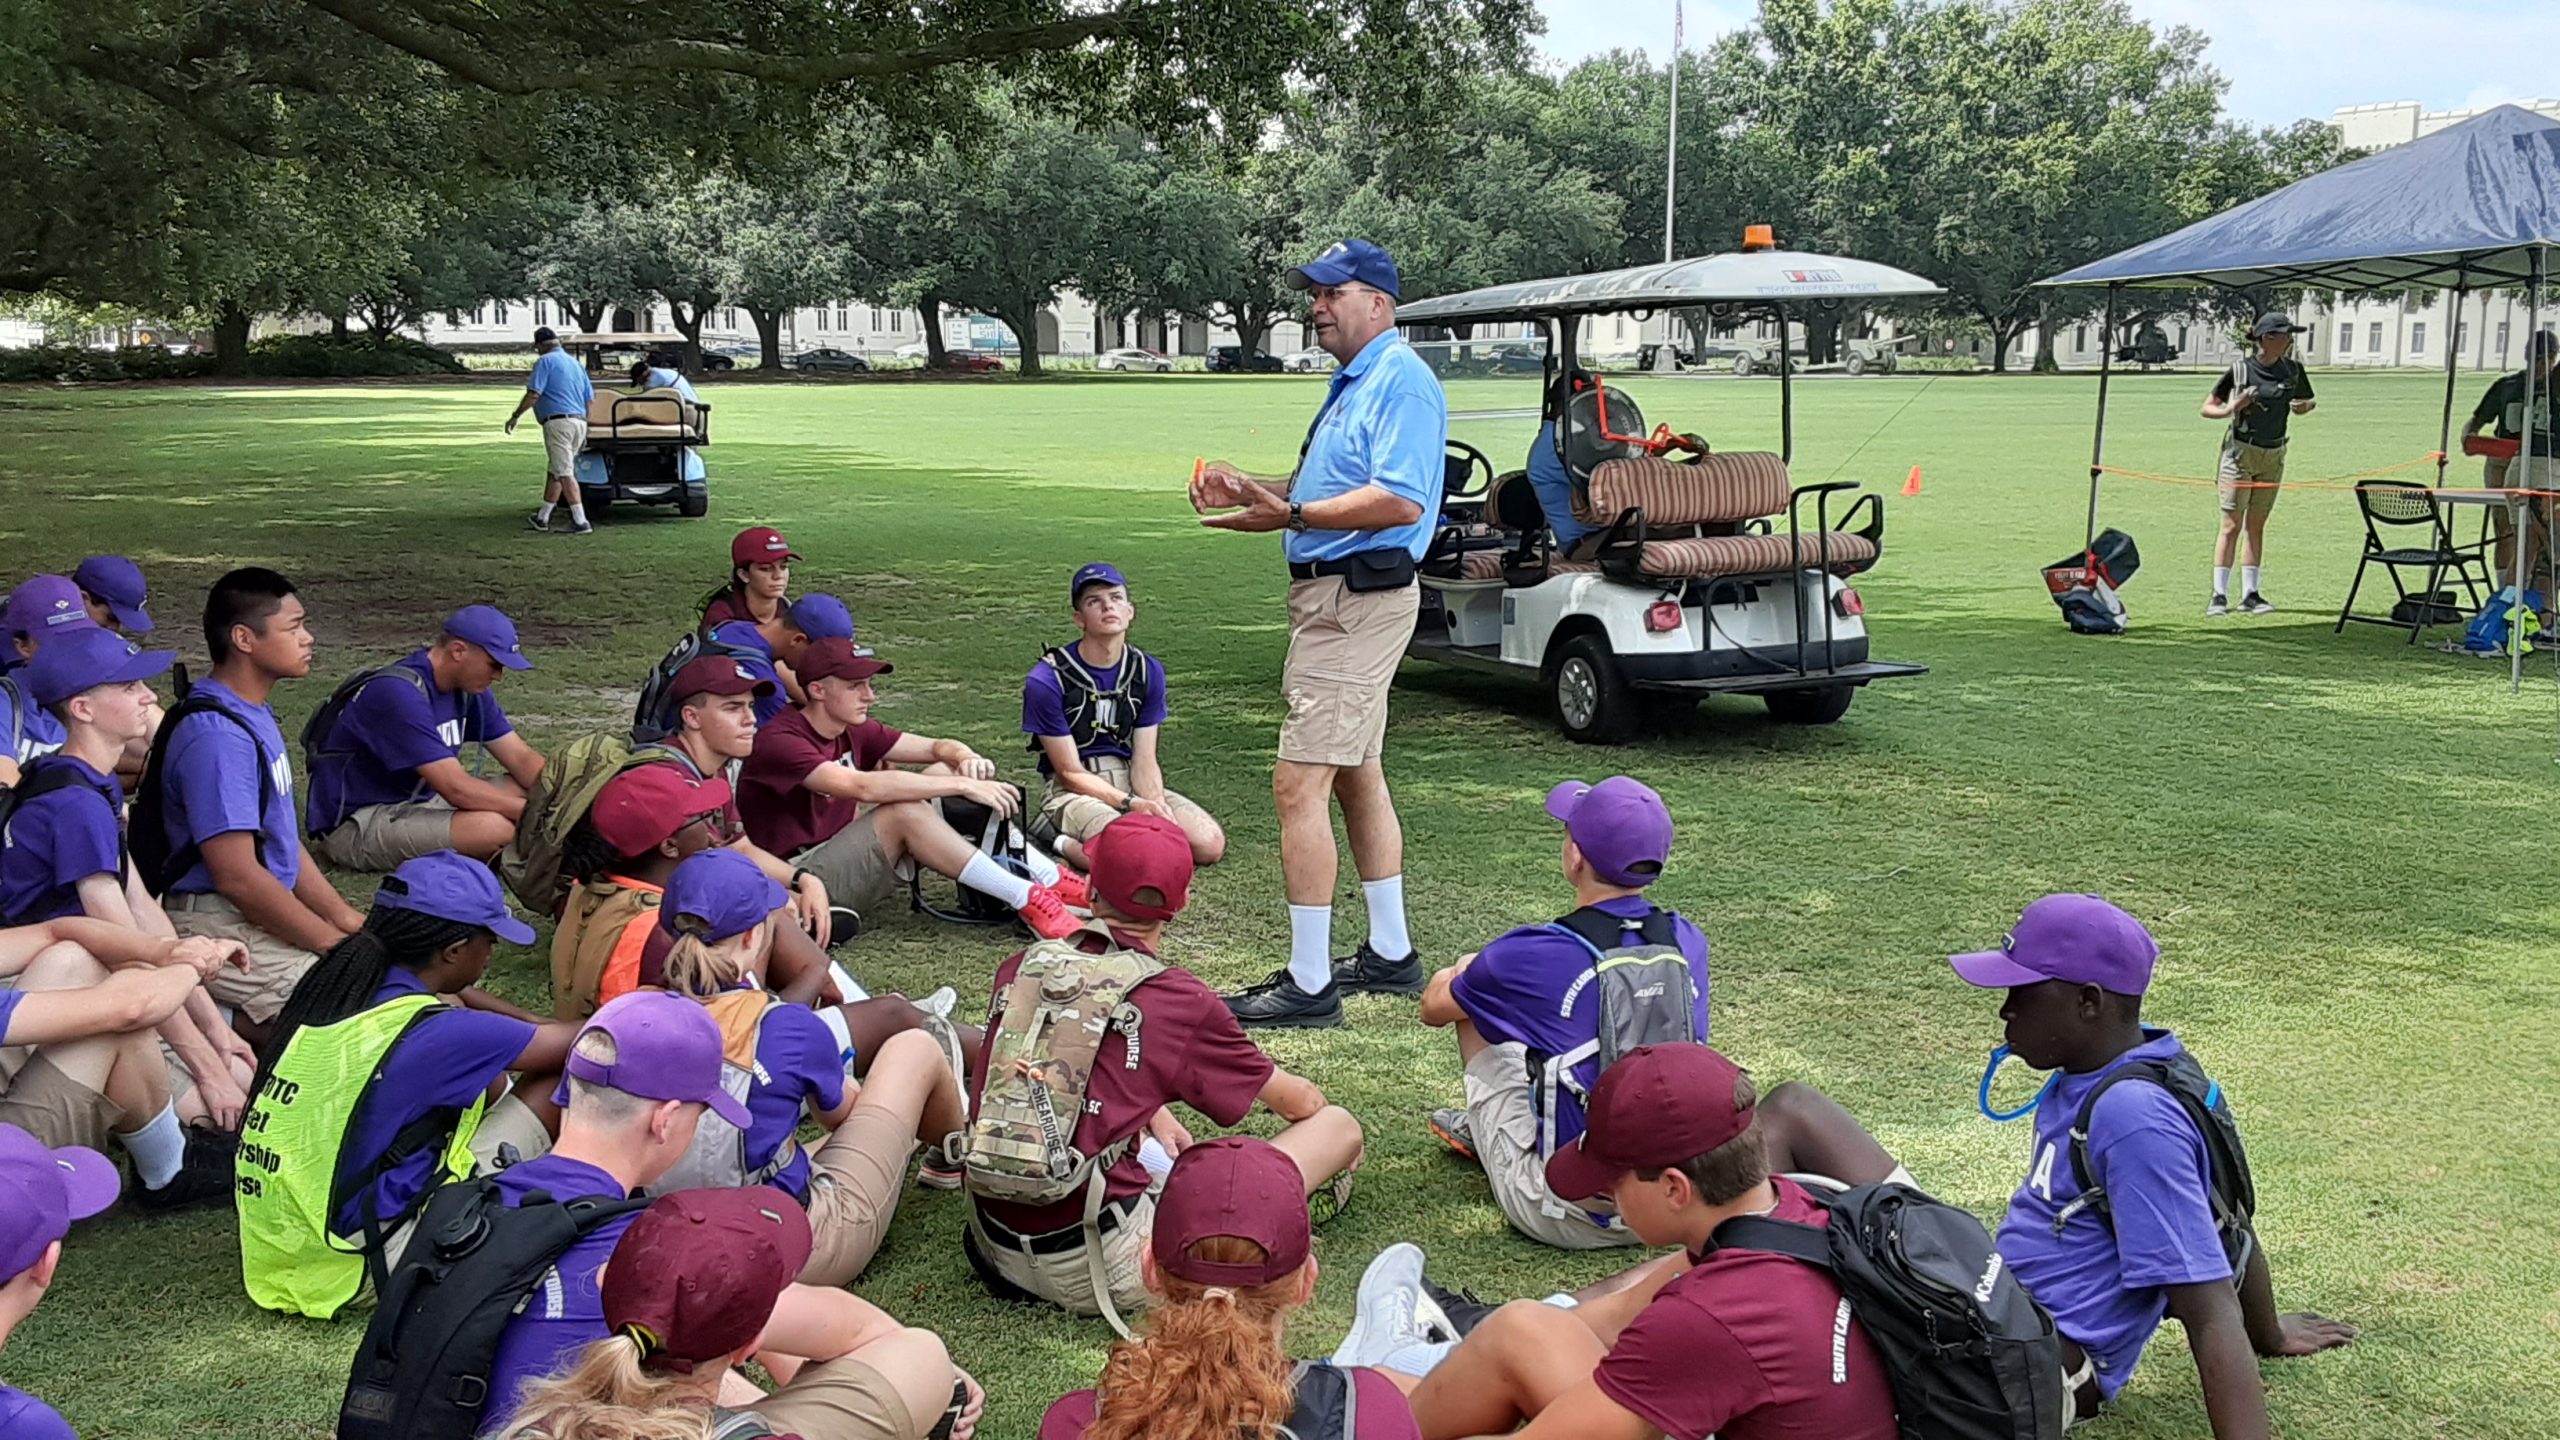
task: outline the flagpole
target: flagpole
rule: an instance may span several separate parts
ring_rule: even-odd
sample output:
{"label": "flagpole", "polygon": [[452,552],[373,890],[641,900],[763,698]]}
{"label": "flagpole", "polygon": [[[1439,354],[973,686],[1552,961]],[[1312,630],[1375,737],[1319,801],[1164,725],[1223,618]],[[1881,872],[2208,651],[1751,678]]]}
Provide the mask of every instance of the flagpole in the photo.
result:
{"label": "flagpole", "polygon": [[1664,263],[1669,264],[1675,259],[1674,242],[1674,224],[1677,166],[1677,144],[1681,58],[1684,39],[1684,10],[1682,0],[1675,0],[1675,23],[1671,60],[1669,128],[1666,158],[1666,185],[1664,235]]}

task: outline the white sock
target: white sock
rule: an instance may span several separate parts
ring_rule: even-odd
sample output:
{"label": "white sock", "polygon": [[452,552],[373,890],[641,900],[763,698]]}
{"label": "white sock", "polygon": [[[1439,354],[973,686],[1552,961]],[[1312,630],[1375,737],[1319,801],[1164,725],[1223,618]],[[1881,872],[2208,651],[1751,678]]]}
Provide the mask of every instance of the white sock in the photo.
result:
{"label": "white sock", "polygon": [[2231,567],[2226,565],[2213,567],[2213,594],[2228,596]]}
{"label": "white sock", "polygon": [[1141,1140],[1138,1154],[1142,1165],[1151,1176],[1161,1178],[1170,1172],[1174,1159],[1154,1136],[1146,1135]]}
{"label": "white sock", "polygon": [[844,1001],[850,1003],[870,998],[869,992],[863,987],[837,962],[829,961],[829,978],[834,982]]}
{"label": "white sock", "polygon": [[835,1040],[840,1054],[850,1057],[854,1049],[848,1022],[838,1006],[819,1006],[813,1012]]}
{"label": "white sock", "polygon": [[540,505],[537,514],[537,519],[544,523],[548,523],[556,509],[556,502],[547,500]]}
{"label": "white sock", "polygon": [[1024,848],[1024,859],[1026,867],[1038,883],[1045,885],[1055,885],[1061,877],[1061,869],[1057,862],[1035,845],[1026,844]]}
{"label": "white sock", "polygon": [[2257,593],[2259,589],[2260,566],[2254,565],[2246,565],[2241,568],[2243,591],[2244,595]]}
{"label": "white sock", "polygon": [[973,852],[957,878],[959,882],[1001,901],[1010,907],[1018,909],[1028,901],[1032,883],[1000,866],[985,854]]}
{"label": "white sock", "polygon": [[570,504],[570,513],[573,524],[577,526],[584,526],[589,523],[584,510],[582,502],[573,500]]}
{"label": "white sock", "polygon": [[1363,881],[1362,886],[1369,924],[1369,945],[1380,957],[1392,960],[1410,955],[1413,949],[1408,932],[1401,874],[1374,881]]}
{"label": "white sock", "polygon": [[1399,1348],[1381,1359],[1376,1368],[1416,1377],[1426,1376],[1454,1350],[1458,1342],[1446,1341],[1418,1341]]}
{"label": "white sock", "polygon": [[185,1137],[172,1102],[137,1131],[115,1135],[133,1160],[137,1176],[148,1190],[166,1186],[178,1173],[184,1158]]}
{"label": "white sock", "polygon": [[1292,904],[1289,908],[1291,935],[1291,956],[1288,969],[1292,982],[1310,995],[1319,992],[1331,983],[1331,909],[1330,905],[1304,906]]}
{"label": "white sock", "polygon": [[1578,1308],[1580,1302],[1571,1294],[1559,1292],[1545,1298],[1540,1303],[1557,1308],[1569,1310]]}

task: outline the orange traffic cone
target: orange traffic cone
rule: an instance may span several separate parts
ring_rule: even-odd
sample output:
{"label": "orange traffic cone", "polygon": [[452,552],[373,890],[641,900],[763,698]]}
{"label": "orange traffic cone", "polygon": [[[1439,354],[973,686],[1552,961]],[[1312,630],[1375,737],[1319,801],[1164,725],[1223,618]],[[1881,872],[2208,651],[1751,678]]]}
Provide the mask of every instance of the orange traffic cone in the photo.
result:
{"label": "orange traffic cone", "polygon": [[1911,469],[1900,494],[1906,497],[1916,496],[1922,493],[1922,468],[1915,464]]}

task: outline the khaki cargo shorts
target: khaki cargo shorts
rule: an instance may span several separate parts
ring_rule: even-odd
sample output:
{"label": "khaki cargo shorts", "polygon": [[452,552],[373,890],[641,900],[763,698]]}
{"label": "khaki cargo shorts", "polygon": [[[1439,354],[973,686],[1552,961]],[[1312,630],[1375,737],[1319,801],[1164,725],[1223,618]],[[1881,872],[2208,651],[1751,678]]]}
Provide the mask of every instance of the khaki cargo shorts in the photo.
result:
{"label": "khaki cargo shorts", "polygon": [[23,1062],[0,1095],[0,1122],[19,1127],[48,1148],[78,1146],[106,1153],[110,1134],[116,1122],[124,1118],[124,1110],[101,1093],[65,1074],[39,1049]]}
{"label": "khaki cargo shorts", "polygon": [[317,962],[318,956],[278,939],[244,917],[230,901],[213,892],[169,894],[162,901],[176,934],[242,941],[247,951],[248,967],[245,971],[224,966],[206,981],[205,988],[217,1002],[237,1009],[255,1023],[266,1024],[275,1018],[304,974]]}
{"label": "khaki cargo shorts", "polygon": [[[1038,1255],[993,1236],[980,1222],[973,1205],[969,1224],[976,1244],[991,1269],[1004,1281],[1086,1318],[1102,1314],[1094,1297],[1091,1267],[1085,1246]],[[1101,1237],[1104,1264],[1114,1308],[1124,1319],[1132,1317],[1148,1302],[1140,1271],[1140,1258],[1150,1242],[1157,1192],[1152,1188],[1137,1198],[1116,1226]]]}
{"label": "khaki cargo shorts", "polygon": [[316,839],[315,849],[341,870],[390,871],[408,859],[451,848],[454,808],[439,795],[419,801],[371,805],[352,811],[339,826]]}
{"label": "khaki cargo shorts", "polygon": [[1514,1228],[1529,1238],[1564,1250],[1585,1250],[1637,1245],[1642,1242],[1622,1223],[1604,1226],[1593,1222],[1591,1211],[1607,1212],[1607,1205],[1579,1206],[1558,1200],[1546,1184],[1544,1162],[1538,1151],[1539,1123],[1528,1078],[1526,1046],[1515,1042],[1487,1046],[1465,1066],[1464,1087],[1469,1134],[1499,1207]]}
{"label": "khaki cargo shorts", "polygon": [[844,1357],[804,1364],[792,1380],[749,1408],[774,1433],[822,1437],[826,1440],[911,1440],[926,1429],[911,1415],[898,1388],[878,1370],[856,1358]]}
{"label": "khaki cargo shorts", "polygon": [[2234,441],[2226,443],[2221,455],[2219,474],[2219,509],[2225,513],[2264,516],[2274,508],[2284,474],[2286,451],[2284,447],[2267,448]]}
{"label": "khaki cargo shorts", "polygon": [[1291,582],[1288,598],[1290,637],[1284,669],[1285,716],[1280,730],[1278,756],[1283,761],[1349,769],[1381,756],[1387,720],[1389,688],[1415,627],[1420,595],[1419,585],[1355,594],[1340,575]]}
{"label": "khaki cargo shorts", "polygon": [[[1122,812],[1101,800],[1064,789],[1053,776],[1048,782],[1040,813],[1066,837],[1081,842],[1090,840]],[[1086,762],[1088,771],[1110,785],[1125,792],[1130,791],[1130,762],[1118,756],[1097,756]],[[1205,814],[1201,807],[1178,793],[1168,790],[1165,797],[1179,824],[1185,812]]]}
{"label": "khaki cargo shorts", "polygon": [[563,416],[541,422],[550,478],[574,477],[577,456],[585,446],[588,434],[588,423],[583,417]]}
{"label": "khaki cargo shorts", "polygon": [[875,810],[866,809],[834,836],[791,857],[792,865],[814,872],[826,886],[831,903],[866,911],[894,894],[903,880],[878,837]]}
{"label": "khaki cargo shorts", "polygon": [[811,1154],[812,1173],[806,1203],[813,1236],[812,1254],[797,1278],[801,1283],[829,1287],[843,1286],[860,1274],[884,1241],[904,1187],[906,1166],[917,1144],[911,1129],[883,1106],[857,1107]]}

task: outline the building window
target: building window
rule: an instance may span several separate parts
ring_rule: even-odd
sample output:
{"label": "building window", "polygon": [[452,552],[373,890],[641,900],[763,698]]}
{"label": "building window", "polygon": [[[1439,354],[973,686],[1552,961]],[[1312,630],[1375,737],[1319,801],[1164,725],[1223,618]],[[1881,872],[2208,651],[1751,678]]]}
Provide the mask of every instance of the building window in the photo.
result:
{"label": "building window", "polygon": [[738,328],[737,313],[735,307],[723,307],[721,324],[722,328],[733,331]]}
{"label": "building window", "polygon": [[2379,321],[2368,324],[2368,351],[2378,356],[2383,350],[2384,324]]}
{"label": "building window", "polygon": [[888,332],[894,335],[903,333],[903,312],[893,310],[888,315]]}
{"label": "building window", "polygon": [[2337,353],[2342,356],[2353,353],[2353,325],[2346,323],[2341,323],[2338,328]]}
{"label": "building window", "polygon": [[2188,342],[2189,327],[2181,323],[2177,330],[2176,341],[2176,348],[2183,352]]}
{"label": "building window", "polygon": [[494,307],[494,323],[500,326],[508,324],[509,312],[507,304],[502,301],[496,303]]}
{"label": "building window", "polygon": [[2423,322],[2413,322],[2410,329],[2409,353],[2413,356],[2423,355],[2426,351],[2427,325]]}
{"label": "building window", "polygon": [[2457,355],[2467,346],[2468,338],[2468,320],[2462,320],[2455,323],[2452,345],[2454,351]]}
{"label": "building window", "polygon": [[2073,349],[2075,353],[2084,353],[2088,347],[2087,341],[2088,329],[2084,324],[2075,328],[2073,339]]}
{"label": "building window", "polygon": [[485,323],[486,305],[474,306],[470,316],[470,323],[474,325],[480,325]]}
{"label": "building window", "polygon": [[850,308],[842,303],[837,303],[834,312],[834,328],[839,332],[851,330]]}
{"label": "building window", "polygon": [[883,313],[880,307],[874,306],[869,308],[870,329],[874,332],[879,332],[886,329]]}
{"label": "building window", "polygon": [[534,320],[537,325],[547,324],[549,320],[547,300],[537,299],[534,303]]}
{"label": "building window", "polygon": [[2507,357],[2511,336],[2511,322],[2501,320],[2495,329],[2495,348],[2497,361],[2502,365]]}

